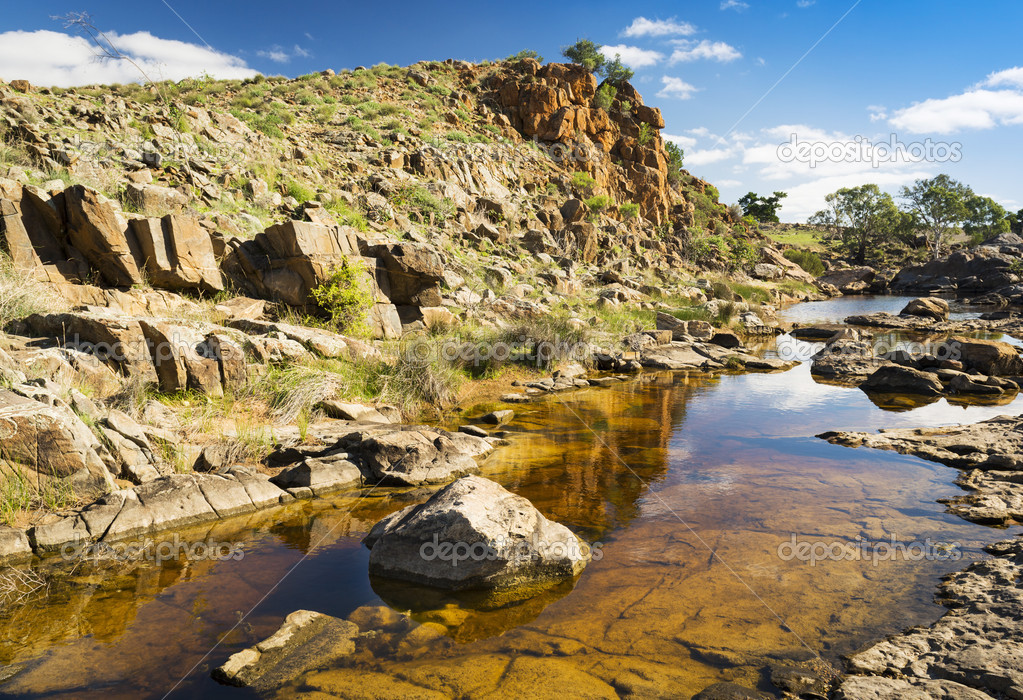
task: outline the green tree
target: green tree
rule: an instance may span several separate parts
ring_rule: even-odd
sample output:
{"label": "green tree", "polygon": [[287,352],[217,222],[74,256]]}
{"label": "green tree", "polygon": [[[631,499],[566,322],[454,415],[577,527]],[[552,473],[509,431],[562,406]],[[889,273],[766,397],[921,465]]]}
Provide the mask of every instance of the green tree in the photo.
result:
{"label": "green tree", "polygon": [[505,61],[512,62],[517,62],[529,58],[533,59],[541,63],[544,63],[544,57],[534,50],[529,49],[525,49],[515,54],[509,56]]}
{"label": "green tree", "polygon": [[968,217],[963,226],[964,233],[970,236],[973,242],[978,244],[988,239],[1009,231],[1011,223],[1005,209],[989,197],[975,195],[967,200]]}
{"label": "green tree", "polygon": [[664,147],[667,157],[668,172],[667,177],[670,184],[677,184],[681,179],[681,173],[683,166],[684,152],[682,148],[672,141],[665,140]]}
{"label": "green tree", "polygon": [[1010,231],[1018,235],[1023,233],[1023,209],[1021,209],[1015,213],[1009,213],[1006,217],[1010,227]]}
{"label": "green tree", "polygon": [[602,46],[588,39],[580,39],[574,44],[563,48],[562,55],[572,62],[583,66],[592,72],[599,72],[603,67],[606,60],[600,50]]}
{"label": "green tree", "polygon": [[749,192],[740,199],[738,203],[742,208],[745,215],[751,216],[758,221],[764,223],[776,223],[780,221],[777,212],[781,208],[780,200],[788,196],[785,192],[775,191],[771,197],[760,196],[753,192]]}
{"label": "green tree", "polygon": [[881,191],[876,184],[866,184],[858,187],[843,188],[824,197],[829,208],[818,212],[812,218],[813,222],[829,226],[840,236],[845,247],[854,252],[857,263],[862,265],[865,261],[867,247],[892,238],[904,221],[891,195]]}
{"label": "green tree", "polygon": [[900,195],[906,202],[907,210],[913,214],[926,233],[928,245],[935,260],[941,256],[949,236],[969,219],[970,211],[967,203],[975,195],[970,188],[945,174],[941,174],[933,178],[917,180],[912,187],[903,187]]}
{"label": "green tree", "polygon": [[621,60],[620,54],[616,54],[614,60],[606,61],[600,69],[600,72],[604,75],[606,82],[617,86],[631,79],[634,75],[634,71],[623,64]]}

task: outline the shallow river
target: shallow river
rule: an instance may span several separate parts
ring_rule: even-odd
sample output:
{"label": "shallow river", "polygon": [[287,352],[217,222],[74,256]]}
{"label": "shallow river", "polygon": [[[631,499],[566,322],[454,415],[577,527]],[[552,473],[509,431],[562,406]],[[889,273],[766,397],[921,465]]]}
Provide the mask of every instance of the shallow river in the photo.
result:
{"label": "shallow river", "polygon": [[[336,498],[231,520],[182,536],[238,545],[243,557],[226,561],[142,563],[96,570],[81,568],[36,596],[0,612],[0,678],[0,697],[136,698],[169,696],[246,698],[251,692],[215,684],[208,672],[231,654],[269,635],[296,608],[344,616],[361,607],[390,604],[423,624],[418,633],[382,642],[373,655],[312,673],[281,692],[281,696],[400,697],[598,697],[618,695],[687,697],[719,679],[770,688],[763,671],[773,661],[814,659],[840,668],[842,656],[876,638],[937,619],[944,610],[932,601],[939,577],[982,555],[980,547],[1013,533],[972,524],[946,514],[936,499],[956,495],[956,470],[898,454],[835,447],[813,436],[821,431],[950,424],[1021,411],[1023,399],[1001,406],[958,406],[942,400],[913,410],[883,411],[858,390],[815,383],[806,364],[781,374],[645,374],[639,381],[563,394],[517,409],[506,446],[485,464],[483,474],[531,500],[545,515],[568,526],[599,549],[600,555],[578,579],[524,602],[449,599],[369,580],[361,537],[378,518],[426,495],[413,491],[399,497]],[[903,556],[809,562],[793,556],[793,543],[890,543],[934,543],[933,557]],[[899,310],[905,301],[888,297],[803,304],[787,310],[788,319],[804,322],[840,320],[849,314]]]}

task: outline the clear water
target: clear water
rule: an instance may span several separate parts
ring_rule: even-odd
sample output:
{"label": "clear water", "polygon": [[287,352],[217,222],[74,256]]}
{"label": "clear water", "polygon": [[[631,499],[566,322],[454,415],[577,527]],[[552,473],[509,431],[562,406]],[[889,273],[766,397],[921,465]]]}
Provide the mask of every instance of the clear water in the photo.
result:
{"label": "clear water", "polygon": [[[279,692],[280,697],[566,697],[609,697],[630,692],[639,697],[688,697],[716,680],[763,686],[763,668],[772,661],[820,656],[830,664],[869,641],[938,618],[944,610],[932,601],[939,577],[965,565],[962,560],[826,561],[814,565],[778,555],[785,542],[923,541],[954,543],[967,560],[981,556],[981,546],[1009,535],[947,515],[936,499],[956,494],[955,470],[898,454],[842,448],[812,437],[819,432],[971,422],[1022,408],[1019,399],[1002,406],[955,405],[942,400],[902,413],[882,410],[859,390],[816,383],[805,364],[783,374],[644,375],[640,381],[564,394],[516,409],[510,443],[485,464],[483,474],[531,500],[545,514],[601,546],[602,558],[591,563],[580,577],[522,604],[484,604],[370,580],[361,538],[379,517],[429,494],[417,490],[394,496],[340,497],[230,520],[182,536],[242,545],[241,561],[148,563],[77,571],[0,615],[0,662],[21,669],[0,685],[0,696],[105,698],[170,697],[251,698],[251,691],[217,685],[208,674],[231,654],[269,635],[296,608],[344,616],[361,607],[387,605],[413,612],[418,634],[309,674]],[[900,310],[903,300],[876,298],[804,304],[786,311],[786,317],[827,322],[872,310]]]}

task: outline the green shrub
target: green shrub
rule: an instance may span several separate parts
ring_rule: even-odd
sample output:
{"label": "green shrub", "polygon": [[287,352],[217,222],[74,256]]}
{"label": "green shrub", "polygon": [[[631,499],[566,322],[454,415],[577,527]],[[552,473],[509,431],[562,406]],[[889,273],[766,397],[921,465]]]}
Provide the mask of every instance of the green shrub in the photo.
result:
{"label": "green shrub", "polygon": [[626,203],[619,206],[618,209],[620,216],[625,219],[632,219],[638,217],[639,205],[635,203]]}
{"label": "green shrub", "polygon": [[650,143],[654,135],[654,130],[645,122],[641,123],[637,140],[640,145],[644,146]]}
{"label": "green shrub", "polygon": [[287,185],[287,192],[289,196],[293,197],[300,203],[302,203],[316,200],[316,191],[303,184],[296,181],[290,181]]}
{"label": "green shrub", "polygon": [[609,206],[612,202],[611,198],[607,195],[595,195],[586,200],[586,205],[593,214],[598,214]]}
{"label": "green shrub", "polygon": [[438,220],[445,220],[453,216],[455,207],[450,200],[438,197],[421,185],[415,184],[406,184],[399,188],[391,197],[392,203],[397,207],[407,212],[416,212],[425,219],[432,213]]}
{"label": "green shrub", "polygon": [[746,270],[752,267],[760,258],[760,251],[757,245],[745,238],[731,238],[728,240],[729,258],[731,263],[736,267],[740,269]]}
{"label": "green shrub", "polygon": [[531,58],[541,63],[544,63],[544,58],[534,50],[525,49],[507,57],[506,61],[511,62],[517,62],[529,58]]}
{"label": "green shrub", "polygon": [[327,280],[312,290],[312,296],[320,307],[331,315],[332,324],[341,332],[363,333],[367,315],[373,301],[365,281],[365,271],[361,262],[346,259],[338,266],[333,269]]}
{"label": "green shrub", "polygon": [[594,178],[586,172],[579,171],[574,173],[571,180],[571,184],[574,189],[586,192],[588,192],[595,186],[596,182]]}
{"label": "green shrub", "polygon": [[609,112],[617,94],[617,88],[613,85],[609,83],[605,83],[598,88],[594,97],[594,106]]}
{"label": "green shrub", "polygon": [[463,132],[457,130],[448,132],[445,136],[447,140],[459,143],[470,143],[471,139]]}
{"label": "green shrub", "polygon": [[820,257],[816,252],[800,249],[789,249],[784,252],[784,257],[790,261],[795,263],[808,273],[816,277],[825,273],[825,267]]}

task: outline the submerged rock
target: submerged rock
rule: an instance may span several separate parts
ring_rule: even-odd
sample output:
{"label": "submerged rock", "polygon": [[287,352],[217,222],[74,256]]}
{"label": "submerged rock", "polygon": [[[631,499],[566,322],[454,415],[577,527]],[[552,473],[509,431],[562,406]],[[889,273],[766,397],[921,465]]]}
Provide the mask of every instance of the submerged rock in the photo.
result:
{"label": "submerged rock", "polygon": [[951,575],[941,586],[940,599],[950,612],[928,628],[915,628],[881,642],[851,657],[848,668],[854,675],[844,681],[835,697],[850,700],[862,698],[892,699],[913,698],[984,699],[994,697],[1016,698],[1023,696],[1023,619],[1023,592],[1017,584],[1023,572],[1023,542],[1014,539],[988,548],[997,558],[976,562],[965,570]]}
{"label": "submerged rock", "polygon": [[283,625],[270,637],[254,646],[232,655],[226,662],[212,672],[213,678],[225,684],[247,687],[264,692],[280,687],[306,671],[329,664],[356,651],[355,639],[359,634],[359,629],[353,622],[306,610],[299,610],[288,615]]}
{"label": "submerged rock", "polygon": [[423,504],[403,509],[377,523],[363,542],[371,549],[369,568],[370,574],[451,589],[500,588],[534,584],[539,581],[569,578],[580,573],[589,560],[589,548],[564,526],[550,521],[525,499],[509,492],[496,483],[480,477],[464,477],[440,491]]}

